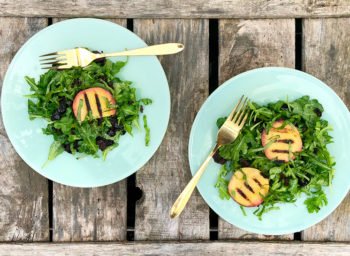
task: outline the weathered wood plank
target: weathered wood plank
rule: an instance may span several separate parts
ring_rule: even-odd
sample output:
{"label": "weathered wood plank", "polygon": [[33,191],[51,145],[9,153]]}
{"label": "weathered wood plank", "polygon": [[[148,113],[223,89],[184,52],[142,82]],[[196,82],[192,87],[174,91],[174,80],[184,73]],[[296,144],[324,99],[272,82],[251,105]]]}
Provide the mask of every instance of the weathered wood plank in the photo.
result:
{"label": "weathered wood plank", "polygon": [[[350,47],[349,43],[350,39],[350,33],[349,29],[350,23],[350,19],[345,18],[339,19],[329,19],[307,20],[303,20],[303,70],[311,74],[320,79],[330,86],[342,99],[349,109],[350,107]],[[302,234],[302,240],[309,240],[346,241],[350,241],[350,196],[349,193],[341,204],[330,216],[320,223],[306,230]]]}
{"label": "weathered wood plank", "polygon": [[[48,187],[47,180],[35,172],[27,165],[23,161],[15,151],[10,142],[6,134],[1,117],[0,122],[0,241],[45,241],[49,240],[48,203]],[[47,25],[47,20],[42,18],[0,18],[0,86],[1,86],[7,69],[10,62],[18,50],[27,39]]]}
{"label": "weathered wood plank", "polygon": [[[75,188],[62,185],[57,183],[53,183],[53,241],[118,241],[126,239],[126,211],[127,207],[126,190],[126,180],[121,181],[111,185],[98,188]],[[109,19],[114,22],[126,27],[126,19]],[[53,22],[57,22],[63,19],[54,19]]]}
{"label": "weathered wood plank", "polygon": [[171,220],[169,216],[170,208],[191,177],[188,161],[187,147],[191,126],[197,112],[208,95],[208,36],[209,20],[158,20],[146,19],[148,20],[134,20],[134,31],[149,44],[155,44],[169,42],[179,42],[185,44],[185,50],[180,54],[162,57],[160,59],[168,78],[172,100],[171,107],[171,115],[168,130],[162,144],[157,152],[144,168],[136,173],[136,184],[143,190],[143,196],[136,205],[135,240],[197,239],[209,239],[209,208],[196,190],[184,211],[178,218]]}
{"label": "weathered wood plank", "polygon": [[[294,68],[295,64],[295,23],[293,19],[283,19],[281,20],[219,20],[219,83],[221,84],[233,76],[248,70],[260,67],[271,66],[281,66]],[[253,234],[237,228],[220,218],[219,223],[218,235],[219,239],[293,239],[293,234],[281,236],[266,236]]]}
{"label": "weathered wood plank", "polygon": [[314,243],[286,242],[246,242],[190,242],[186,243],[182,242],[150,243],[62,243],[40,243],[18,244],[0,244],[0,255],[13,256],[22,255],[20,256],[45,255],[65,256],[67,255],[84,256],[93,255],[97,256],[112,255],[135,256],[157,255],[168,256],[182,255],[201,256],[214,256],[235,255],[246,256],[250,255],[269,256],[281,256],[294,255],[307,256],[311,255],[324,256],[345,256],[350,255],[350,245],[345,243]]}
{"label": "weathered wood plank", "polygon": [[265,1],[267,0],[213,0],[209,1],[203,0],[195,0],[191,1],[183,0],[168,0],[170,1],[156,0],[151,1],[143,0],[136,0],[132,1],[124,0],[97,1],[79,0],[74,2],[67,0],[56,1],[34,0],[23,0],[19,1],[7,0],[2,0],[0,3],[0,16],[24,16],[71,17],[80,17],[123,18],[275,18],[308,17],[312,18],[319,17],[331,17],[350,16],[350,4],[348,0],[291,0],[287,1],[275,0]]}

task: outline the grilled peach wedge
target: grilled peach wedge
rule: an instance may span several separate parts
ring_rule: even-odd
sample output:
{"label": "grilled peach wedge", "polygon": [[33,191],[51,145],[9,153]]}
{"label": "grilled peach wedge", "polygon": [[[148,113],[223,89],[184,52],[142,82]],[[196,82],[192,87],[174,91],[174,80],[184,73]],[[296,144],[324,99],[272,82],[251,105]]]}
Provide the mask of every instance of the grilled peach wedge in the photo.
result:
{"label": "grilled peach wedge", "polygon": [[[115,105],[115,101],[111,93],[106,90],[102,88],[96,87],[86,89],[79,92],[75,97],[73,104],[73,111],[77,119],[81,121],[84,121],[90,110],[93,118],[99,118],[114,115],[116,111],[115,109],[108,109],[106,99],[107,99],[109,103]],[[83,104],[81,105],[80,116],[78,119],[79,105],[82,99]]]}
{"label": "grilled peach wedge", "polygon": [[229,182],[228,187],[228,191],[232,198],[239,204],[246,207],[254,207],[258,206],[263,202],[263,198],[268,194],[269,188],[269,180],[263,176],[260,170],[253,168],[243,168],[235,171],[234,175],[232,177]]}
{"label": "grilled peach wedge", "polygon": [[291,145],[291,159],[295,159],[294,152],[300,152],[302,149],[302,141],[298,129],[295,127],[291,127],[288,123],[283,129],[276,129],[281,127],[285,120],[279,120],[275,122],[267,135],[266,130],[263,131],[261,138],[262,146],[266,146],[272,140],[276,139],[268,148],[264,150],[266,157],[271,160],[275,159],[279,162],[289,162],[289,142]]}

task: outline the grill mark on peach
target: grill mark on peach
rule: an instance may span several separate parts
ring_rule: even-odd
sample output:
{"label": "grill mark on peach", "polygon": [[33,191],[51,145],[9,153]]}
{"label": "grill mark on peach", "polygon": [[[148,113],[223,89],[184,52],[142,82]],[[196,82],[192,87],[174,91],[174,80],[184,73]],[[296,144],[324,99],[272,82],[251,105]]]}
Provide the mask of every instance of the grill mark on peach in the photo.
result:
{"label": "grill mark on peach", "polygon": [[276,142],[285,143],[287,144],[292,143],[293,145],[294,141],[291,139],[284,139],[282,140],[276,140]]}
{"label": "grill mark on peach", "polygon": [[90,103],[88,97],[86,93],[84,93],[84,97],[86,104],[88,113],[90,110],[91,112],[91,108]]}
{"label": "grill mark on peach", "polygon": [[238,188],[237,187],[237,192],[245,199],[248,201],[250,201],[243,191]]}
{"label": "grill mark on peach", "polygon": [[278,129],[274,129],[274,132],[279,133],[289,133],[293,130],[289,129],[286,129],[284,128],[280,130]]}
{"label": "grill mark on peach", "polygon": [[275,160],[274,163],[285,163],[285,161],[283,160]]}
{"label": "grill mark on peach", "polygon": [[95,94],[95,97],[96,103],[100,117],[102,117],[102,111],[100,102],[99,98],[97,94]]}
{"label": "grill mark on peach", "polygon": [[245,182],[244,183],[245,187],[250,191],[253,193],[255,193],[251,186]]}
{"label": "grill mark on peach", "polygon": [[273,149],[272,152],[277,153],[284,153],[289,154],[289,151],[287,150],[285,150]]}
{"label": "grill mark on peach", "polygon": [[261,187],[262,186],[260,182],[258,182],[260,181],[255,178],[252,179]]}

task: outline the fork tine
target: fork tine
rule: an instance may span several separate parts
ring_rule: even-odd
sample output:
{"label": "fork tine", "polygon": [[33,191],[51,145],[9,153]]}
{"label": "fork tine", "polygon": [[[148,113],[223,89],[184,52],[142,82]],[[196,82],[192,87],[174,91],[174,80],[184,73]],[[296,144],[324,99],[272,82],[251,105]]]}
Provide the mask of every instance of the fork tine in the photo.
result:
{"label": "fork tine", "polygon": [[249,114],[249,110],[248,110],[245,115],[244,118],[239,126],[240,129],[243,127]]}
{"label": "fork tine", "polygon": [[239,115],[239,119],[238,117],[237,124],[239,124],[240,123],[244,115],[244,114],[246,111],[248,107],[248,104],[246,104],[244,108],[240,114]]}
{"label": "fork tine", "polygon": [[232,121],[232,122],[236,122],[237,118],[241,115],[242,112],[241,111],[242,108],[245,104],[247,100],[247,99],[246,97],[243,103],[240,107],[238,111],[236,113],[233,120]]}
{"label": "fork tine", "polygon": [[65,55],[68,50],[61,50],[63,51],[59,51],[46,54],[40,56],[38,57],[43,57],[57,55]]}
{"label": "fork tine", "polygon": [[237,104],[233,110],[230,114],[228,118],[227,117],[227,121],[231,121],[236,110],[240,104],[244,96],[243,94],[242,96]]}
{"label": "fork tine", "polygon": [[54,62],[40,63],[42,65],[49,65],[58,64],[62,64],[60,65],[67,64],[63,61],[52,61]]}
{"label": "fork tine", "polygon": [[44,61],[55,60],[61,60],[66,58],[66,56],[64,55],[56,57],[55,57],[43,59],[38,60],[42,62]]}
{"label": "fork tine", "polygon": [[54,53],[50,53],[39,56],[40,57],[50,56],[54,55],[58,55],[58,52],[52,52]]}
{"label": "fork tine", "polygon": [[49,67],[42,67],[42,69],[58,69],[61,67],[59,66],[53,66]]}

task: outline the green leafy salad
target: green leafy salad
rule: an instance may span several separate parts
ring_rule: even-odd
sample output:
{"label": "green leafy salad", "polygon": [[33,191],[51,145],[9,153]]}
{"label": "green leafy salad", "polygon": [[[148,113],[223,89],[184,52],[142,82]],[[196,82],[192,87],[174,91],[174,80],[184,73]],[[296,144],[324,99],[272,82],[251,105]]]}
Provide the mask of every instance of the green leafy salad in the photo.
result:
{"label": "green leafy salad", "polygon": [[[139,130],[145,130],[145,143],[147,147],[151,138],[146,115],[142,114],[144,106],[153,102],[150,98],[138,99],[135,94],[135,88],[131,87],[132,82],[122,80],[115,75],[128,63],[123,61],[113,62],[105,58],[94,61],[87,67],[75,67],[63,70],[51,70],[41,75],[37,83],[34,78],[24,77],[30,87],[31,95],[26,95],[28,99],[28,111],[30,120],[40,118],[47,121],[47,126],[43,130],[44,135],[52,135],[54,139],[49,151],[48,160],[44,166],[49,162],[65,151],[80,158],[90,155],[96,158],[101,157],[100,150],[104,161],[109,152],[118,146],[119,137],[128,132],[131,136],[134,126]],[[139,115],[143,115],[143,129],[139,122]]]}
{"label": "green leafy salad", "polygon": [[[307,95],[290,102],[280,100],[263,106],[252,102],[248,103],[249,114],[246,123],[237,139],[232,144],[221,147],[214,157],[215,161],[222,164],[216,184],[221,199],[233,199],[240,204],[244,215],[246,215],[243,206],[250,207],[257,207],[253,213],[261,219],[263,214],[273,210],[279,210],[277,203],[294,203],[303,192],[307,197],[304,203],[309,213],[318,212],[322,206],[327,205],[327,199],[323,189],[324,185],[331,187],[335,163],[326,146],[333,141],[328,131],[332,130],[327,121],[321,118],[324,110],[322,106],[316,99],[311,99]],[[227,117],[217,119],[217,125],[220,129]],[[265,186],[261,184],[266,180]]]}

